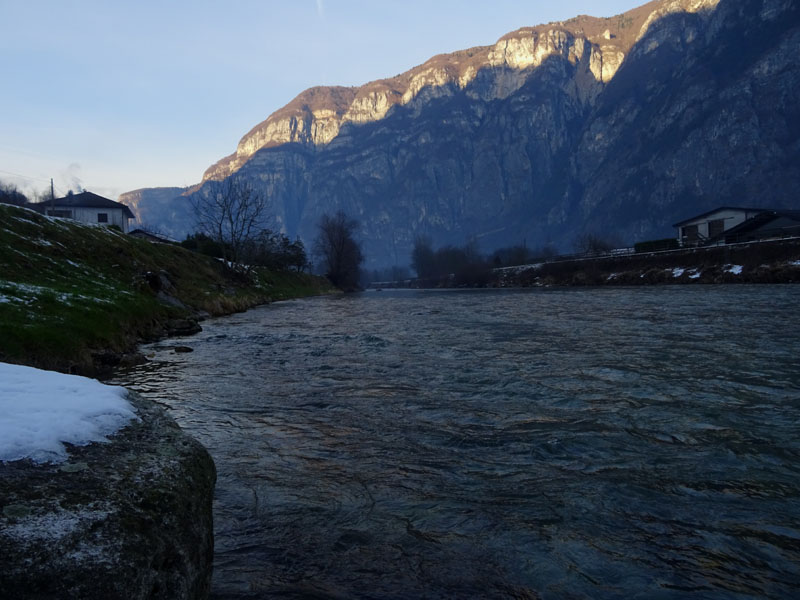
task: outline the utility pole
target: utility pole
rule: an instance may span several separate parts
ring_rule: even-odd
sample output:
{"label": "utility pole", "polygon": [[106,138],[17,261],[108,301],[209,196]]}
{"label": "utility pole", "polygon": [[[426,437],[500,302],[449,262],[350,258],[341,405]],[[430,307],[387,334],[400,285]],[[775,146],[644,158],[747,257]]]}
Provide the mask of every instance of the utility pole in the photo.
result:
{"label": "utility pole", "polygon": [[51,184],[51,211],[55,211],[55,203],[54,188],[53,179],[52,177],[50,182]]}

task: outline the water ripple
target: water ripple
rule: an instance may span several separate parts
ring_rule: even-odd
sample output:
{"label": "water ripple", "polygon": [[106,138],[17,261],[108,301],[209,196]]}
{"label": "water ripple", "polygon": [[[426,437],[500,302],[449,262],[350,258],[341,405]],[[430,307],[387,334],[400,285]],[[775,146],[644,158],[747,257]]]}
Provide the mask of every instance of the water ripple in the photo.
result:
{"label": "water ripple", "polygon": [[186,340],[196,352],[177,355],[164,343],[146,348],[152,362],[119,374],[118,380],[167,406],[180,425],[208,446],[220,470],[215,503],[216,551],[213,590],[214,598],[793,598],[800,575],[800,337],[797,286],[694,287],[504,292],[389,292],[281,303],[207,323],[202,333]]}

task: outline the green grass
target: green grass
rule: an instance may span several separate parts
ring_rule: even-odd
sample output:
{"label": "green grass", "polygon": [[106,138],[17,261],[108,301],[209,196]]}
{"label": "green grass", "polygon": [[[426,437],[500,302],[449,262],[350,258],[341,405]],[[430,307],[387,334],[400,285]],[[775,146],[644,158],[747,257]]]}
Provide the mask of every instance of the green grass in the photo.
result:
{"label": "green grass", "polygon": [[[132,351],[141,340],[157,336],[170,319],[187,317],[202,312],[217,315],[238,311],[272,300],[306,296],[331,291],[326,281],[305,274],[256,271],[247,276],[230,273],[216,260],[169,244],[155,244],[128,236],[109,228],[85,225],[69,220],[47,218],[32,211],[0,204],[0,361],[26,364],[65,371],[88,372],[93,371],[93,356],[102,353]],[[161,297],[151,283],[162,272],[168,281]],[[164,302],[163,293],[173,298],[173,304]],[[185,307],[175,306],[175,299]]]}

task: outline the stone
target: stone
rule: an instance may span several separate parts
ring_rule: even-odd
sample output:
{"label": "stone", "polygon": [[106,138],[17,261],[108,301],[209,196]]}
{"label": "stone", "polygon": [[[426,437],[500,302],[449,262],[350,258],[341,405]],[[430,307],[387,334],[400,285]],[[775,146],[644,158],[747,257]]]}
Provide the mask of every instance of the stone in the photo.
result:
{"label": "stone", "polygon": [[166,332],[168,336],[188,336],[193,335],[202,331],[202,328],[196,320],[188,318],[183,319],[170,319],[166,325]]}
{"label": "stone", "polygon": [[216,474],[213,460],[201,444],[185,434],[159,406],[132,393],[130,399],[141,419],[110,437],[109,443],[96,443],[81,447],[69,446],[69,462],[58,464],[35,464],[28,459],[0,464],[0,597],[18,600],[62,598],[88,600],[200,599],[208,597],[212,569],[213,547],[212,504]]}

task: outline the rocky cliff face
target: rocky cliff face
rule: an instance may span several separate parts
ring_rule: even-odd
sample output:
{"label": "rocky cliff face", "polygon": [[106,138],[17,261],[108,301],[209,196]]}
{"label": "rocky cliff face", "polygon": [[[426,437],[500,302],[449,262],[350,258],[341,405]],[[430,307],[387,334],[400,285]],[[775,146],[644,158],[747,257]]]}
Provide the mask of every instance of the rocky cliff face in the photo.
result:
{"label": "rocky cliff face", "polygon": [[171,187],[167,188],[146,188],[120,194],[119,201],[129,206],[136,216],[135,222],[131,223],[131,229],[142,228],[159,233],[181,240],[192,231],[194,219],[190,203],[185,194],[190,190],[186,188]]}
{"label": "rocky cliff face", "polygon": [[[558,57],[574,65],[581,63],[581,71],[592,76],[578,78],[576,93],[587,97],[598,92],[595,82],[607,82],[612,78],[633,42],[632,31],[647,31],[654,12],[646,6],[626,14],[623,18],[603,19],[580,17],[569,21],[518,30],[505,36],[493,46],[480,47],[432,58],[424,64],[394,78],[369,83],[359,88],[319,87],[307,90],[245,135],[239,143],[236,153],[211,166],[204,175],[203,181],[225,178],[238,170],[260,149],[296,143],[311,147],[325,146],[339,136],[343,127],[349,124],[364,124],[384,119],[392,108],[415,104],[422,110],[429,99],[463,91],[474,98],[486,101],[504,99],[519,89],[528,77],[524,70],[538,68],[549,58]],[[507,71],[489,86],[468,89],[480,71],[489,68]],[[674,0],[668,4],[693,10],[714,4],[719,0]]]}
{"label": "rocky cliff face", "polygon": [[586,231],[613,232],[626,243],[671,234],[670,223],[720,204],[792,206],[800,179],[798,170],[800,70],[791,50],[798,47],[798,6],[790,0],[656,0],[627,13],[606,19],[586,17],[517,30],[492,45],[440,56],[402,75],[356,88],[316,88],[306,91],[243,137],[235,153],[208,169],[196,194],[209,194],[220,180],[233,174],[253,182],[270,195],[278,223],[289,235],[311,240],[320,215],[341,209],[360,220],[365,251],[371,265],[407,264],[413,237],[424,232],[440,243],[458,243],[475,236],[484,250],[525,241],[531,246],[550,242],[568,250],[576,234]]}

